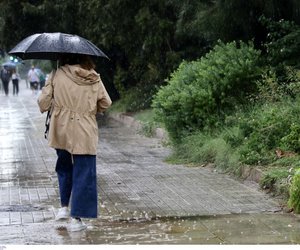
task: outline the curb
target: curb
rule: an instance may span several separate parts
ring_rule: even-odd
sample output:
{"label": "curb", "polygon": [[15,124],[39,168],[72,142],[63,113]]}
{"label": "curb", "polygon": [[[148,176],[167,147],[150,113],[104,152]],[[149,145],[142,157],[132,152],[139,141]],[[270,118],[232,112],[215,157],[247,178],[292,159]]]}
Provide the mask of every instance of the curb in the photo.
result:
{"label": "curb", "polygon": [[[134,128],[135,129],[139,131],[142,130],[143,126],[142,122],[136,120],[132,117],[124,114],[125,113],[109,113],[108,116],[113,119],[122,123],[128,127]],[[254,181],[258,183],[259,183],[263,173],[260,169],[254,168],[247,166],[243,166],[241,169],[241,175],[242,179],[247,180]],[[156,128],[153,137],[164,140],[168,138],[167,133],[164,129],[160,128]]]}
{"label": "curb", "polygon": [[[124,124],[125,126],[133,128],[138,131],[141,131],[143,127],[143,123],[134,119],[132,116],[125,115],[124,113],[109,113],[108,116],[109,117],[115,120]],[[255,181],[253,182],[259,183],[261,179],[263,174],[262,170],[255,168],[247,166],[242,166],[241,169],[241,179],[251,181]],[[166,131],[164,129],[160,128],[156,128],[154,132],[153,137],[156,138],[163,140],[167,140],[168,136]]]}
{"label": "curb", "polygon": [[263,174],[262,170],[261,170],[257,168],[246,166],[242,166],[241,169],[241,178],[244,180],[255,181],[253,182],[259,183],[261,179]]}
{"label": "curb", "polygon": [[[142,131],[143,127],[143,123],[134,119],[133,117],[126,115],[123,113],[109,113],[108,116],[109,117],[113,119],[122,123],[128,127],[134,128],[134,129],[138,131]],[[163,140],[167,140],[168,138],[167,132],[164,129],[160,128],[156,128],[154,131],[153,135],[152,137]]]}

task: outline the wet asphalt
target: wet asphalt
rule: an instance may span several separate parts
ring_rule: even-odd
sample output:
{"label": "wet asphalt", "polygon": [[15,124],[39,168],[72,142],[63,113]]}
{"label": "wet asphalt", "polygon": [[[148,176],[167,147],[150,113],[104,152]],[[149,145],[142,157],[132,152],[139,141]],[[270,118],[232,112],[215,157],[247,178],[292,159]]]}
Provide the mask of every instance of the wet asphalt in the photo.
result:
{"label": "wet asphalt", "polygon": [[165,160],[171,150],[163,146],[161,139],[144,137],[130,125],[102,116],[99,121],[100,129],[100,136],[97,159],[97,169],[99,206],[99,217],[93,220],[85,219],[88,229],[81,232],[71,232],[67,230],[68,222],[58,222],[54,220],[59,205],[58,184],[54,168],[56,159],[54,150],[48,147],[44,135],[45,114],[40,114],[37,104],[38,94],[33,93],[21,80],[19,96],[13,96],[11,82],[9,97],[0,92],[0,245],[26,245],[109,244],[264,244],[300,244],[300,222],[299,215],[282,212],[279,201],[262,192],[256,183],[242,182],[224,174],[216,172],[210,168],[168,164]]}

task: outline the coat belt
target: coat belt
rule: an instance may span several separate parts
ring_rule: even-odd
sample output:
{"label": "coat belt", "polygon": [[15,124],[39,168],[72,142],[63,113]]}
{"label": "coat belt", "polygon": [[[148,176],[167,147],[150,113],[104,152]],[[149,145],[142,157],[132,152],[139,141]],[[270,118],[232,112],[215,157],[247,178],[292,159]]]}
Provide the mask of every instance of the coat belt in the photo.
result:
{"label": "coat belt", "polygon": [[59,110],[66,110],[71,112],[72,113],[83,115],[95,116],[96,114],[96,109],[95,111],[87,112],[80,112],[76,110],[73,110],[69,108],[64,106],[60,106],[55,103],[54,102],[54,107]]}

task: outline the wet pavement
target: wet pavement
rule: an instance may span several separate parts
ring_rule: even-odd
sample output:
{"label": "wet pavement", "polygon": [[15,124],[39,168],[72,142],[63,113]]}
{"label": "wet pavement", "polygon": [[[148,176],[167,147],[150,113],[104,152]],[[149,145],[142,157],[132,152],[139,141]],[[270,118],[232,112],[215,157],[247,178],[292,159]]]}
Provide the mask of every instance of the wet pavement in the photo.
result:
{"label": "wet pavement", "polygon": [[278,201],[261,192],[255,183],[244,183],[208,168],[168,164],[164,161],[171,151],[163,146],[159,139],[142,137],[133,129],[111,119],[100,119],[100,138],[97,159],[97,169],[99,197],[99,218],[85,221],[89,228],[83,232],[68,232],[65,228],[66,224],[53,221],[59,205],[57,178],[54,170],[56,158],[54,150],[48,147],[44,135],[45,114],[41,115],[37,105],[37,95],[32,94],[23,80],[20,84],[20,93],[18,97],[11,95],[7,97],[0,92],[0,245],[17,244],[167,244],[300,244],[300,216],[282,212]]}

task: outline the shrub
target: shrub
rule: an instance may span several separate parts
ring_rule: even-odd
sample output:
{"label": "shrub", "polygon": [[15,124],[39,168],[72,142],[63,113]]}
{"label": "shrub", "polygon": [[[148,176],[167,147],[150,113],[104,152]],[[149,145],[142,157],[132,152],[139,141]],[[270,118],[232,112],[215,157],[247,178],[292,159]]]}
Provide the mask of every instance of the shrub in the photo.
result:
{"label": "shrub", "polygon": [[247,164],[267,164],[275,160],[275,149],[278,148],[285,150],[298,151],[298,145],[297,141],[300,135],[295,132],[299,129],[292,124],[298,124],[298,118],[300,115],[300,108],[296,101],[287,100],[285,102],[269,103],[254,106],[251,111],[240,114],[238,124],[243,134],[244,138],[243,145],[240,149],[241,157],[242,161]]}
{"label": "shrub", "polygon": [[205,133],[198,131],[182,139],[181,143],[175,145],[175,149],[172,158],[173,162],[186,162],[200,164],[205,164],[214,163],[217,168],[227,171],[229,169],[233,172],[237,172],[240,166],[240,162],[239,157],[237,153],[233,147],[227,142],[225,140],[222,135],[220,136],[215,136]]}
{"label": "shrub", "polygon": [[297,213],[300,213],[300,169],[297,169],[293,177],[291,186],[290,187],[290,196],[288,202],[288,206],[294,210],[296,214]]}
{"label": "shrub", "polygon": [[299,79],[297,76],[297,72],[287,67],[287,76],[289,80],[282,84],[277,78],[273,69],[269,68],[265,70],[261,79],[257,82],[258,88],[258,94],[253,99],[254,101],[248,105],[248,108],[244,107],[242,111],[231,116],[230,120],[237,121],[236,126],[239,126],[244,137],[243,145],[240,149],[242,161],[247,164],[267,164],[276,161],[274,152],[276,148],[297,152],[300,152],[300,128],[298,124],[298,118],[300,114],[300,109],[298,104],[299,96]]}
{"label": "shrub", "polygon": [[141,122],[141,128],[140,133],[151,138],[155,133],[156,128],[160,127],[160,124],[156,123],[154,119],[154,113],[152,109],[148,109],[146,110],[142,110],[134,114],[134,118]]}
{"label": "shrub", "polygon": [[280,85],[277,78],[276,73],[274,70],[270,69],[267,68],[263,73],[261,79],[257,82],[258,90],[259,94],[254,97],[254,99],[258,100],[262,103],[266,103],[268,102],[272,103],[283,100],[284,99],[286,95],[285,86]]}
{"label": "shrub", "polygon": [[290,174],[287,169],[277,169],[275,168],[263,174],[262,178],[260,181],[260,187],[264,189],[273,189],[276,182],[280,181],[279,180],[287,178],[289,175]]}
{"label": "shrub", "polygon": [[281,140],[283,147],[289,149],[298,153],[300,152],[300,125],[295,121],[290,125],[289,132],[287,135],[282,138],[281,139]]}
{"label": "shrub", "polygon": [[259,61],[259,51],[255,50],[252,44],[248,45],[242,42],[239,45],[235,42],[224,44],[220,42],[213,50],[199,60],[191,62],[183,62],[176,71],[172,73],[167,85],[160,88],[155,97],[152,105],[155,111],[157,119],[163,123],[168,131],[172,140],[179,140],[185,134],[196,130],[216,127],[224,118],[224,113],[234,108],[236,104],[244,102],[246,94],[255,89],[255,82],[258,78],[260,73],[258,61]]}
{"label": "shrub", "polygon": [[277,167],[274,167],[270,168],[266,171],[264,173],[259,183],[262,189],[267,189],[270,193],[271,191],[273,195],[278,196],[287,200],[289,197],[289,191],[290,185],[289,181],[291,176],[291,172],[292,168],[285,168],[281,166]]}
{"label": "shrub", "polygon": [[123,112],[134,112],[146,109],[150,106],[152,101],[152,97],[155,91],[153,86],[142,85],[142,86],[130,88],[129,90],[124,90],[121,94],[121,98],[118,102],[118,106],[121,106]]}

